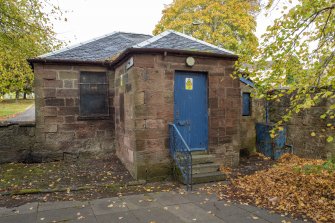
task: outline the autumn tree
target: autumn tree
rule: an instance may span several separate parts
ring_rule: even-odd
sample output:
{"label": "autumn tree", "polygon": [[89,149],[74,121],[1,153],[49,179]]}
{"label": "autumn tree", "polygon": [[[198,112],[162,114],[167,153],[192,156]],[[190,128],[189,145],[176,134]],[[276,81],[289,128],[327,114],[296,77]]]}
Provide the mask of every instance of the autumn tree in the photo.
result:
{"label": "autumn tree", "polygon": [[[273,10],[274,5],[281,5],[281,16],[275,20],[273,25],[267,28],[267,32],[263,36],[259,47],[251,59],[250,55],[240,54],[240,69],[246,69],[253,81],[257,84],[258,96],[263,97],[267,97],[267,92],[285,87],[287,89],[271,95],[268,99],[280,101],[284,97],[290,97],[290,106],[283,118],[278,124],[288,121],[293,115],[317,105],[326,99],[330,104],[327,111],[319,117],[326,120],[327,124],[324,132],[318,133],[311,132],[311,136],[319,135],[327,138],[328,143],[333,141],[335,113],[335,39],[335,4],[334,0],[298,0],[294,1],[270,0],[267,9],[270,14]],[[249,71],[244,65],[249,64]]]}
{"label": "autumn tree", "polygon": [[258,44],[258,40],[254,33],[256,29],[256,24],[255,17],[259,11],[259,5],[257,0],[180,0],[175,0],[163,10],[163,15],[161,19],[154,29],[153,34],[157,34],[169,29],[175,30],[224,48],[239,53],[245,52],[245,54],[250,54],[255,51]]}
{"label": "autumn tree", "polygon": [[[51,21],[53,19],[59,19],[61,16],[61,12],[58,7],[54,6],[47,0],[43,1],[37,0],[0,0],[0,94],[12,92],[22,92],[31,90],[32,87],[33,75],[32,71],[26,59],[42,54],[51,50],[60,45],[60,43],[55,38],[55,34],[52,28]],[[50,9],[48,13],[46,8]]]}

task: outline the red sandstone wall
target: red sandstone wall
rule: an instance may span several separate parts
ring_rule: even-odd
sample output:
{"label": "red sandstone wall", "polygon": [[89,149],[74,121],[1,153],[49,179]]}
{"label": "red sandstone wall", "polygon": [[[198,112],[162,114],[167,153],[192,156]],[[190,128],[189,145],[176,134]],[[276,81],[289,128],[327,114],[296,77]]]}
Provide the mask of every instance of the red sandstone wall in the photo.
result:
{"label": "red sandstone wall", "polygon": [[35,154],[42,157],[43,161],[62,159],[64,152],[67,152],[79,155],[90,154],[99,155],[112,152],[114,145],[114,110],[113,106],[114,86],[114,73],[108,70],[109,85],[110,111],[110,115],[109,119],[103,120],[79,120],[79,94],[78,81],[80,71],[107,71],[105,67],[83,66],[42,65],[38,64],[34,64],[35,80],[36,114],[36,140],[40,144],[39,149],[34,151]]}
{"label": "red sandstone wall", "polygon": [[[208,72],[209,113],[209,151],[217,156],[217,162],[230,166],[238,164],[239,160],[240,139],[241,97],[239,79],[234,80],[229,76],[233,71],[234,61],[212,58],[196,57],[196,63],[192,68],[185,65],[186,56],[162,55],[133,55],[134,66],[127,71],[125,67],[126,62],[120,65],[115,71],[115,97],[117,150],[118,156],[136,178],[151,178],[156,176],[167,175],[171,170],[171,163],[168,151],[168,123],[173,122],[174,74],[176,70],[184,70],[196,72]],[[120,95],[124,97],[124,110],[120,105]],[[126,77],[128,81],[121,86],[121,76]]]}

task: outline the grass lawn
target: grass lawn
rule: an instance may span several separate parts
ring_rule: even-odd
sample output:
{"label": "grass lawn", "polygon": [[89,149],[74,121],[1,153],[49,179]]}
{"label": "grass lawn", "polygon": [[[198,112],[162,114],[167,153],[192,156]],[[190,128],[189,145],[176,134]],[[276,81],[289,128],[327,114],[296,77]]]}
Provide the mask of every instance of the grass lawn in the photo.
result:
{"label": "grass lawn", "polygon": [[28,99],[30,100],[25,100],[21,99],[16,101],[15,99],[11,100],[6,100],[0,101],[0,119],[4,119],[9,117],[13,117],[16,114],[24,111],[30,106],[33,104],[34,104],[34,100]]}

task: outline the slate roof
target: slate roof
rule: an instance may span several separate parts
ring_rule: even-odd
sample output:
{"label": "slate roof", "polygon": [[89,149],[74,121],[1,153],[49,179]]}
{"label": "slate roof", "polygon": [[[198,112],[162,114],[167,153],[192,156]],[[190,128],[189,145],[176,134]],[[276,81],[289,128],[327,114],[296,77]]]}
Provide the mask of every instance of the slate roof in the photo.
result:
{"label": "slate roof", "polygon": [[237,56],[232,52],[224,49],[175,31],[169,30],[153,37],[149,35],[120,32],[116,32],[82,43],[43,55],[40,56],[36,59],[71,61],[104,61],[118,55],[127,49],[133,48],[134,49],[138,48],[145,49],[167,49],[198,52],[204,52],[224,55],[229,56]]}
{"label": "slate roof", "polygon": [[185,50],[194,51],[207,52],[226,55],[236,55],[232,52],[227,50],[208,43],[192,37],[172,30],[168,30],[141,43],[134,46],[140,48],[159,48],[170,49]]}
{"label": "slate roof", "polygon": [[113,56],[134,45],[144,41],[152,37],[151,35],[140,34],[120,32],[115,32],[110,34],[76,45],[46,54],[39,56],[39,58],[52,59],[68,60],[91,61],[96,61],[105,60]]}

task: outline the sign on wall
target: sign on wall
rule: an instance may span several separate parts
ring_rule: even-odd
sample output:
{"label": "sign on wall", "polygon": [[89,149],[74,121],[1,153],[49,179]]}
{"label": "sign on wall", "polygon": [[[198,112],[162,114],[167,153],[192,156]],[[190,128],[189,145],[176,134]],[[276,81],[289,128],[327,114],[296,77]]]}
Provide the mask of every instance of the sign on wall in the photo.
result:
{"label": "sign on wall", "polygon": [[188,90],[193,90],[193,78],[185,78],[185,89]]}

